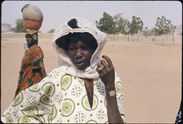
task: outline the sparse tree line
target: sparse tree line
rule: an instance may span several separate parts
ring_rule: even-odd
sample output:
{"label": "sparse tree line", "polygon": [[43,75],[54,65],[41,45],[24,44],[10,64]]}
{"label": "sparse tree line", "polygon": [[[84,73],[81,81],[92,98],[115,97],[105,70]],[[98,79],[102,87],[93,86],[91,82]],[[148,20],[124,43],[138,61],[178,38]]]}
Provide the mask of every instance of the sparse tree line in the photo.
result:
{"label": "sparse tree line", "polygon": [[[104,12],[103,15],[103,17],[98,20],[100,21],[96,21],[96,26],[102,31],[108,34],[123,34],[128,36],[128,40],[129,38],[129,36],[132,35],[140,33],[144,35],[145,37],[150,36],[164,35],[167,37],[168,34],[174,35],[176,27],[176,26],[172,24],[170,20],[163,16],[161,17],[157,17],[155,25],[155,27],[151,29],[148,29],[146,26],[145,28],[143,22],[140,17],[132,16],[132,17],[131,23],[129,20],[123,18],[121,13],[114,16],[109,15],[108,13]],[[2,25],[2,31],[12,31],[17,33],[20,32],[25,32],[25,28],[23,23],[23,19],[17,19],[16,22],[16,27],[14,28],[12,28],[10,24],[4,23]],[[54,29],[49,29],[51,30],[47,32],[49,33],[52,33],[56,30]]]}
{"label": "sparse tree line", "polygon": [[176,26],[172,24],[170,20],[163,16],[161,17],[157,17],[155,25],[155,27],[151,29],[149,29],[146,27],[144,27],[144,24],[142,20],[138,17],[132,16],[132,18],[131,22],[126,19],[124,19],[121,15],[123,14],[118,14],[114,16],[109,15],[109,14],[105,12],[104,11],[103,16],[99,21],[96,21],[96,26],[102,31],[109,34],[117,34],[132,35],[136,34],[138,35],[139,33],[144,35],[145,37],[150,36],[157,36],[164,35],[167,37],[168,34],[174,35],[175,33]]}

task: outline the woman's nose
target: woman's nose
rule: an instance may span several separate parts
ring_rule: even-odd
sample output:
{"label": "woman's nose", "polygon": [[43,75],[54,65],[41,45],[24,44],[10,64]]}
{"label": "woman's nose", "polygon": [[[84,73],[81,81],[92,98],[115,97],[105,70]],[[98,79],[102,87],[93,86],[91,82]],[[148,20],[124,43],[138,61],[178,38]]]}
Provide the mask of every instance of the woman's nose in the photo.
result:
{"label": "woman's nose", "polygon": [[78,59],[82,57],[82,53],[80,49],[78,49],[76,53],[76,54],[75,58]]}

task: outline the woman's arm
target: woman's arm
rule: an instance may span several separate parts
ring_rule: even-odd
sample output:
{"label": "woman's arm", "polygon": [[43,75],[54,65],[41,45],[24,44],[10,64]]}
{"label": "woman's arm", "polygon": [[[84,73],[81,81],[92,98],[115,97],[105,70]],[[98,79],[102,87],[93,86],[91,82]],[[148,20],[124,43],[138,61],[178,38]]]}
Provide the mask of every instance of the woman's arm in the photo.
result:
{"label": "woman's arm", "polygon": [[100,64],[98,64],[98,66],[97,70],[103,83],[104,83],[106,91],[106,97],[107,107],[107,111],[108,119],[109,123],[124,123],[124,121],[121,117],[117,103],[116,95],[115,82],[114,84],[115,80],[115,73],[114,68],[112,62],[109,57],[108,57],[104,55],[105,56],[101,56],[106,60],[102,60]]}
{"label": "woman's arm", "polygon": [[117,104],[117,102],[116,95],[112,96],[109,95],[109,93],[106,93],[107,108],[107,112],[108,118],[109,123],[124,123],[124,122],[121,117]]}

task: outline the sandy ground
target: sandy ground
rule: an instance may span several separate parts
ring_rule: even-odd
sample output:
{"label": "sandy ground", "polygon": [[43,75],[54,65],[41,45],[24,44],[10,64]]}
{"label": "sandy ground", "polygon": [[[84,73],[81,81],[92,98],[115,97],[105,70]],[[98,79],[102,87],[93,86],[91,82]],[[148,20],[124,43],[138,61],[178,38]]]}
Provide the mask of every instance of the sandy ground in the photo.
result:
{"label": "sandy ground", "polygon": [[[113,41],[109,41],[104,48],[103,54],[108,55],[112,60],[116,70],[120,77],[123,83],[124,103],[125,107],[126,119],[128,123],[174,123],[179,107],[181,96],[181,59],[182,55],[181,46],[181,37],[176,39],[176,43],[175,47],[167,46],[163,46],[159,44],[155,44],[150,41],[137,42],[133,41],[128,42],[124,40]],[[25,42],[24,34],[19,34],[8,33],[4,34],[1,34],[1,114],[8,107],[12,100],[14,96],[17,84],[21,62],[25,50],[24,50],[23,46]],[[43,50],[45,56],[44,61],[47,73],[51,72],[51,70],[58,66],[57,61],[57,57],[56,52],[52,45],[52,34],[39,34],[39,45]]]}

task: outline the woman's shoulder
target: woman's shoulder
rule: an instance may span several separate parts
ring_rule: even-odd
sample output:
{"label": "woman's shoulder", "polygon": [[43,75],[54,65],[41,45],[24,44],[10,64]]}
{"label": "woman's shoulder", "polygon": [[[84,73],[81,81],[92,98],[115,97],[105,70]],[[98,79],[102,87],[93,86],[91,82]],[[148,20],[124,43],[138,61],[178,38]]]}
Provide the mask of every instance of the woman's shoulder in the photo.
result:
{"label": "woman's shoulder", "polygon": [[25,51],[28,53],[32,53],[33,54],[42,52],[42,50],[39,46],[35,44],[36,45],[33,45]]}
{"label": "woman's shoulder", "polygon": [[46,82],[56,82],[60,81],[61,77],[62,77],[67,73],[64,73],[60,67],[53,69],[51,72],[46,75],[47,76],[43,78],[40,83],[43,84]]}
{"label": "woman's shoulder", "polygon": [[65,73],[62,69],[62,67],[56,67],[58,68],[54,68],[48,75],[49,77],[49,75],[53,75],[58,76],[66,74]]}

